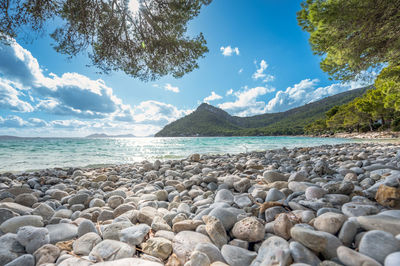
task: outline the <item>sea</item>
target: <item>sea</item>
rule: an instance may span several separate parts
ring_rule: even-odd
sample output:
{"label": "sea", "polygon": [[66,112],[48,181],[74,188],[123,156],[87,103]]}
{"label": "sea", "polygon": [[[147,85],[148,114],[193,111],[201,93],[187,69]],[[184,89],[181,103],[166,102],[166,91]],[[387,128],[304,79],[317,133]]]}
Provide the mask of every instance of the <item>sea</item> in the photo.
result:
{"label": "sea", "polygon": [[160,138],[151,137],[141,138],[55,138],[34,138],[0,139],[0,172],[10,172],[31,171],[48,168],[88,167],[105,166],[113,164],[127,164],[136,162],[147,161],[179,159],[185,158],[194,153],[205,154],[231,154],[255,151],[262,151],[281,148],[306,147],[354,142],[358,140],[335,138],[293,137],[277,137],[268,136],[264,137],[182,137]]}

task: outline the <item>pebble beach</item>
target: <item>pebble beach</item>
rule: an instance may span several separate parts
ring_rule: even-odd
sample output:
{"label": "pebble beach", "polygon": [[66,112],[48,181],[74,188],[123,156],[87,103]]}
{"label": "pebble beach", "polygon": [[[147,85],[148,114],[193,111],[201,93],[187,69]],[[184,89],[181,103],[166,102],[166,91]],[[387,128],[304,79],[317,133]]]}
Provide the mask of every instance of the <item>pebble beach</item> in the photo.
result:
{"label": "pebble beach", "polygon": [[134,163],[97,168],[57,168],[28,172],[0,174],[0,265],[15,266],[53,265],[154,266],[160,265],[179,266],[234,266],[295,265],[400,266],[400,143],[346,143],[312,147],[269,150],[258,152],[218,155],[193,154],[184,159]]}

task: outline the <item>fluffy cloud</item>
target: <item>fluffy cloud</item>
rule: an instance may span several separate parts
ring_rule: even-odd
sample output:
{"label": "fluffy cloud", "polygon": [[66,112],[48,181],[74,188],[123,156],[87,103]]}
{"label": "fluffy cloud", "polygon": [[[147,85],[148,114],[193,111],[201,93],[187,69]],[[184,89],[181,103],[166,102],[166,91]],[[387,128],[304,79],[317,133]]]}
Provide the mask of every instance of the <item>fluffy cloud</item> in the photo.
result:
{"label": "fluffy cloud", "polygon": [[167,83],[164,87],[165,90],[175,92],[173,93],[178,93],[180,92],[179,88],[171,85],[172,84]]}
{"label": "fluffy cloud", "polygon": [[239,49],[238,47],[232,48],[230,45],[225,47],[222,46],[220,49],[220,50],[224,56],[232,56],[234,54],[238,55],[240,54]]}
{"label": "fluffy cloud", "polygon": [[32,112],[34,109],[31,104],[27,102],[20,99],[19,96],[23,94],[22,93],[14,88],[11,83],[7,82],[7,81],[0,78],[0,108],[3,109],[9,109],[13,111],[24,112]]}
{"label": "fluffy cloud", "polygon": [[316,87],[320,80],[316,79],[305,79],[291,87],[289,87],[285,90],[279,91],[276,93],[275,97],[270,100],[267,105],[265,111],[268,112],[280,112],[288,110],[308,103],[313,102],[326,97],[350,90],[369,85],[361,81],[355,81],[344,83],[336,83],[328,86],[322,87]]}
{"label": "fluffy cloud", "polygon": [[243,68],[241,68],[240,70],[239,68],[238,74],[241,74],[243,72]]}
{"label": "fluffy cloud", "polygon": [[268,67],[268,65],[266,61],[265,60],[261,60],[259,66],[256,70],[256,71],[252,76],[252,77],[254,80],[263,79],[262,81],[265,83],[273,81],[275,78],[274,76],[270,74],[266,74],[265,71]]}
{"label": "fluffy cloud", "polygon": [[189,113],[193,110],[179,110],[173,105],[160,102],[152,100],[149,101],[145,101],[134,107],[133,110],[134,118],[135,122],[156,124],[160,125],[168,123],[173,121]]}
{"label": "fluffy cloud", "polygon": [[234,94],[233,93],[233,89],[229,89],[226,93],[227,96],[230,95]]}
{"label": "fluffy cloud", "polygon": [[213,91],[210,93],[212,94],[203,99],[203,102],[209,103],[210,101],[214,101],[219,99],[223,99],[221,98],[223,97],[217,94]]}
{"label": "fluffy cloud", "polygon": [[234,95],[236,98],[236,100],[232,102],[227,102],[217,105],[221,108],[235,115],[242,116],[249,116],[264,113],[265,107],[266,105],[264,101],[257,100],[258,97],[274,91],[274,88],[261,87],[256,87],[250,89],[246,88],[242,91],[235,92]]}

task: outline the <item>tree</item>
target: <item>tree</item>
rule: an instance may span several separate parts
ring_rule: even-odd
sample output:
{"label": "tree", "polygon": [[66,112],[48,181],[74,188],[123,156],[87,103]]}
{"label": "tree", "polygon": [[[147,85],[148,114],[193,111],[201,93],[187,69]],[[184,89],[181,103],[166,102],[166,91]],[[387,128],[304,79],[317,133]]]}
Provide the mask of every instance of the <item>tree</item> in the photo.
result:
{"label": "tree", "polygon": [[309,42],[314,53],[323,57],[321,64],[321,68],[335,79],[344,80],[351,80],[358,76],[365,71],[370,71],[384,63],[395,66],[400,64],[400,0],[307,0],[302,3],[302,8],[297,14],[298,22],[302,29],[310,33]]}
{"label": "tree", "polygon": [[[197,60],[207,52],[206,42],[202,34],[192,37],[186,35],[188,22],[198,15],[202,6],[210,4],[212,0],[192,0],[188,1],[178,0],[0,0],[0,41],[7,42],[12,38],[18,37],[28,27],[32,32],[43,33],[49,21],[61,21],[59,25],[51,35],[55,42],[55,50],[71,57],[88,49],[88,53],[93,65],[106,72],[122,70],[127,74],[145,81],[153,80],[169,74],[178,78],[198,67]],[[137,11],[129,7],[135,4],[139,7]]]}
{"label": "tree", "polygon": [[375,87],[382,92],[383,96],[384,94],[383,103],[385,108],[392,109],[392,108],[397,111],[400,111],[400,66],[391,67],[393,66],[388,66],[387,68],[383,69],[375,81]]}

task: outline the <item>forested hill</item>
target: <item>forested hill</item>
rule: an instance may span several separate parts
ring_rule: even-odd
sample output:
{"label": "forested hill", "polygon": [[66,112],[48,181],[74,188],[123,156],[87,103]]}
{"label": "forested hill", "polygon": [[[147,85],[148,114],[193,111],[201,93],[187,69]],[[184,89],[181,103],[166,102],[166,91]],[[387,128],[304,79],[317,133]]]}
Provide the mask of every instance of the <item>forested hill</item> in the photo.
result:
{"label": "forested hill", "polygon": [[223,110],[205,103],[202,103],[194,112],[167,125],[159,132],[154,136],[159,137],[194,136],[252,136],[275,135],[297,135],[304,134],[304,127],[317,119],[323,119],[326,111],[330,110],[332,107],[350,102],[355,98],[362,95],[370,87],[366,87],[345,92],[319,100],[315,102],[283,112],[275,113],[269,113],[248,117],[242,117],[232,116]]}

